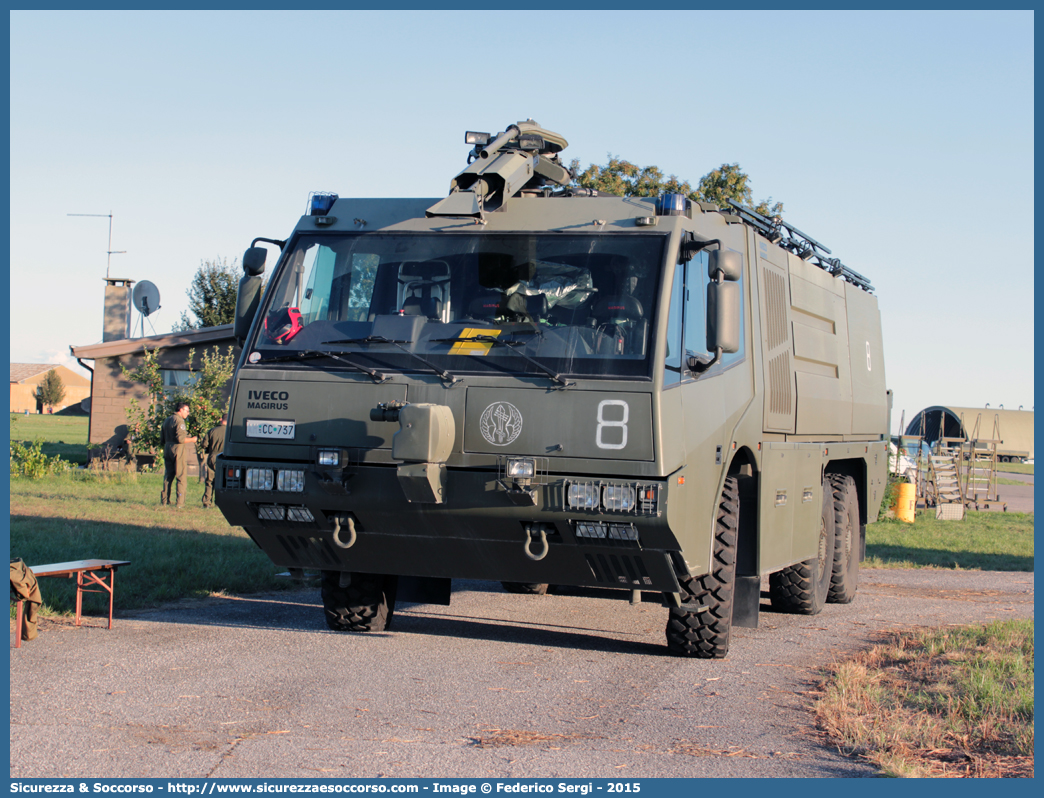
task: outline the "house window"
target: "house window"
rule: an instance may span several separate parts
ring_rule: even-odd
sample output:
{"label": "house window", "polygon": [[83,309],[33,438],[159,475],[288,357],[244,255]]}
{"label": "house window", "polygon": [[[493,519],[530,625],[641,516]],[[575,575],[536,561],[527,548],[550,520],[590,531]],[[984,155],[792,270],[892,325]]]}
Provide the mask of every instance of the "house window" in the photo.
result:
{"label": "house window", "polygon": [[178,370],[162,369],[163,384],[165,388],[188,388],[192,386],[198,378],[198,374],[188,370]]}

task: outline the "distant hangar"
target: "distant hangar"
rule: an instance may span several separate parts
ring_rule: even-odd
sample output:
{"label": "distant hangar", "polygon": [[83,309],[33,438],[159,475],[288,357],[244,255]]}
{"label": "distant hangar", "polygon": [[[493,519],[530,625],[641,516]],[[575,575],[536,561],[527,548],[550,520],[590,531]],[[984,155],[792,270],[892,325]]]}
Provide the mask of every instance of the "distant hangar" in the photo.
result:
{"label": "distant hangar", "polygon": [[904,434],[910,436],[921,436],[930,447],[941,437],[980,441],[978,449],[990,446],[982,442],[993,440],[995,425],[999,432],[997,448],[998,460],[1002,462],[1018,462],[1034,458],[1034,411],[948,406],[931,406],[917,413],[907,426]]}

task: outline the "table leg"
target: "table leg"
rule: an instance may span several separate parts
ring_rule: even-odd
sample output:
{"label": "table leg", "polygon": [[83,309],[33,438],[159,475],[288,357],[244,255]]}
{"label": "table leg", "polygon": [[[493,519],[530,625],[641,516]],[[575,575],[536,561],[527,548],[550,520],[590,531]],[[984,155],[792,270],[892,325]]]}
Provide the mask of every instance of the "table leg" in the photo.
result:
{"label": "table leg", "polygon": [[24,600],[18,600],[16,603],[16,627],[15,631],[16,643],[15,647],[20,649],[22,640],[22,630],[24,606]]}
{"label": "table leg", "polygon": [[109,572],[109,588],[108,588],[110,597],[109,608],[109,620],[108,629],[112,629],[114,594],[114,587],[115,569],[110,569]]}
{"label": "table leg", "polygon": [[76,605],[76,619],[75,626],[81,626],[82,597],[83,583],[83,572],[77,572],[77,582]]}

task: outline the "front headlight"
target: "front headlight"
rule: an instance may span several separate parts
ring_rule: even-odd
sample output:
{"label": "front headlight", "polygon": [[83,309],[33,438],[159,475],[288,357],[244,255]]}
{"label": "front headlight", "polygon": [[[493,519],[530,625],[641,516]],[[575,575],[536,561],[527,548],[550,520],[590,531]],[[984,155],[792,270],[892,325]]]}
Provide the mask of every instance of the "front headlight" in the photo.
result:
{"label": "front headlight", "polygon": [[607,511],[626,512],[633,510],[635,503],[636,494],[633,486],[619,485],[606,485],[603,489],[603,496],[604,506]]}
{"label": "front headlight", "polygon": [[246,470],[246,488],[256,490],[272,490],[274,473],[272,469],[266,469],[250,468]]}
{"label": "front headlight", "polygon": [[304,470],[288,470],[282,469],[278,471],[277,480],[277,489],[280,491],[303,492],[304,488]]}
{"label": "front headlight", "polygon": [[531,458],[508,458],[506,464],[506,476],[513,478],[533,478],[535,474],[535,460]]}
{"label": "front headlight", "polygon": [[568,487],[567,497],[568,507],[576,509],[596,509],[599,504],[599,494],[598,487],[591,483],[571,483]]}

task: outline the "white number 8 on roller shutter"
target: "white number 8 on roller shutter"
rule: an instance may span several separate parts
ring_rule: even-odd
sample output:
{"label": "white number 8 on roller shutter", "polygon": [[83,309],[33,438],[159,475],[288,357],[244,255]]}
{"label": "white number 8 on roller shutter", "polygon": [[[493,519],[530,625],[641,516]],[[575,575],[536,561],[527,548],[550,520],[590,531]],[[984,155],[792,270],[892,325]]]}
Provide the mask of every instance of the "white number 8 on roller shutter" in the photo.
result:
{"label": "white number 8 on roller shutter", "polygon": [[[596,444],[600,449],[619,450],[626,447],[628,438],[628,431],[627,424],[629,417],[629,407],[626,401],[620,400],[604,400],[599,403],[597,411],[597,419]],[[606,442],[602,439],[606,428],[617,428],[621,430],[621,439],[619,443]],[[605,408],[613,406],[622,407],[622,418],[617,420],[604,418]],[[611,438],[617,437],[612,433]]]}

